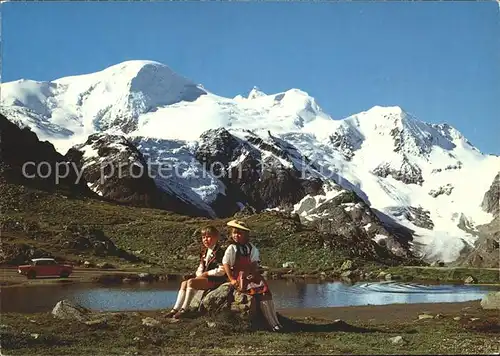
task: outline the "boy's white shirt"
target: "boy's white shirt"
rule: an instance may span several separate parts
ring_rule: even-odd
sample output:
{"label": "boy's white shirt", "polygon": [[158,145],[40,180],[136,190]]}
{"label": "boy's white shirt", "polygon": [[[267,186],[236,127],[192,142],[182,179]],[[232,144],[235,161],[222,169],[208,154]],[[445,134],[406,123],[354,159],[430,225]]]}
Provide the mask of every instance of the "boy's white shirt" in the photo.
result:
{"label": "boy's white shirt", "polygon": [[[217,268],[208,271],[208,275],[211,276],[221,276],[225,275],[225,272],[223,267],[220,263]],[[205,265],[208,261],[212,256],[213,250],[210,248],[208,248],[207,251],[205,258]],[[196,272],[196,276],[199,277],[203,272],[203,262],[200,261],[200,263]]]}
{"label": "boy's white shirt", "polygon": [[[236,245],[232,244],[226,249],[222,262],[224,264],[228,264],[232,267],[235,263],[237,249]],[[248,243],[251,245],[252,249],[250,254],[250,258],[251,262],[260,262],[260,255],[259,251],[256,246],[251,243]]]}

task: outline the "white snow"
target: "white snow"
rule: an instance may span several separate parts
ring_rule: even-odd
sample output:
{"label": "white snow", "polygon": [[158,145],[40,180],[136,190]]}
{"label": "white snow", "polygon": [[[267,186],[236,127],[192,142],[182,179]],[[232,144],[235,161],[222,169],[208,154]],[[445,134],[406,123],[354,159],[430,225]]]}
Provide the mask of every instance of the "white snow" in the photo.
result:
{"label": "white snow", "polygon": [[[157,184],[213,214],[209,205],[225,188],[215,177],[203,173],[203,167],[194,159],[193,152],[200,134],[208,129],[223,127],[240,139],[245,140],[251,135],[248,130],[271,146],[278,147],[288,153],[285,159],[267,150],[259,149],[264,157],[304,172],[306,176],[332,179],[323,196],[307,196],[295,205],[294,211],[305,216],[310,210],[341,193],[333,188],[335,184],[353,190],[372,207],[416,231],[415,242],[426,244],[423,253],[446,262],[456,258],[465,241],[471,244],[476,238],[458,228],[458,217],[462,214],[474,225],[490,222],[493,216],[481,210],[482,199],[500,168],[500,157],[484,155],[459,132],[447,124],[429,124],[418,120],[400,107],[376,107],[337,121],[323,111],[312,96],[298,89],[291,89],[281,93],[266,94],[254,87],[246,97],[239,95],[233,98],[221,97],[179,75],[163,64],[151,61],[128,61],[107,68],[99,72],[62,78],[49,82],[23,80],[1,84],[1,109],[14,123],[31,127],[42,140],[50,140],[63,155],[72,145],[86,141],[89,134],[103,131],[135,138],[142,153],[151,155],[155,162],[167,163],[177,169],[169,178],[157,178]],[[374,174],[373,170],[381,165],[395,171],[408,171],[412,167],[419,167],[423,184],[405,184],[391,175],[384,178]],[[434,226],[433,230],[418,228],[400,213],[410,206],[423,208],[429,211]],[[448,184],[453,187],[451,193],[432,197],[428,192]],[[245,159],[242,154],[232,165]],[[304,155],[311,160],[312,164],[305,163]]]}

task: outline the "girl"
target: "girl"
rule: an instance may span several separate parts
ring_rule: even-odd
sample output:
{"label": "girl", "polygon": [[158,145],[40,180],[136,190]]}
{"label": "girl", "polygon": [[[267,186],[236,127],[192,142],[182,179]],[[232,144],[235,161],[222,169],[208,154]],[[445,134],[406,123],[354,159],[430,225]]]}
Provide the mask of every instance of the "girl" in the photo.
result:
{"label": "girl", "polygon": [[231,235],[233,242],[226,250],[222,261],[224,270],[232,285],[242,293],[253,295],[258,298],[261,311],[273,331],[280,331],[282,327],[278,320],[272,296],[267,283],[258,271],[258,266],[260,262],[260,255],[258,250],[255,245],[249,242],[249,237],[250,230],[244,222],[236,220],[232,220],[226,224],[231,228],[230,236]]}
{"label": "girl", "polygon": [[219,244],[219,232],[214,226],[207,226],[201,230],[202,242],[204,247],[201,254],[200,263],[196,272],[196,277],[182,282],[178,294],[176,303],[170,312],[165,315],[171,317],[178,319],[185,313],[197,291],[202,290],[213,289],[226,282],[228,282],[222,264],[223,250]]}

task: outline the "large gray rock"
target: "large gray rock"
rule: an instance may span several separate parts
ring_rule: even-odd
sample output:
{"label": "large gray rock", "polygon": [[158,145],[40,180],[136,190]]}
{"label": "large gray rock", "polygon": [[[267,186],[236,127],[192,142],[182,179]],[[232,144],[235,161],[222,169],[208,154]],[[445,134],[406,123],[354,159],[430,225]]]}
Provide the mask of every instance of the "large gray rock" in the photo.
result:
{"label": "large gray rock", "polygon": [[500,292],[493,292],[488,294],[482,299],[480,304],[483,309],[491,309],[500,310]]}
{"label": "large gray rock", "polygon": [[243,294],[234,289],[229,283],[225,283],[217,288],[204,294],[203,291],[199,291],[195,296],[190,304],[189,311],[199,311],[203,313],[215,314],[224,311],[231,311],[238,314],[245,319],[250,320],[256,317],[257,305],[255,298],[251,296]]}
{"label": "large gray rock", "polygon": [[345,271],[352,270],[354,266],[352,260],[345,260],[340,269],[341,271]]}
{"label": "large gray rock", "polygon": [[476,284],[477,282],[477,278],[476,278],[472,276],[469,276],[465,278],[464,283],[467,284]]}
{"label": "large gray rock", "polygon": [[229,283],[225,283],[216,289],[208,293],[202,301],[201,308],[209,312],[215,312],[219,311],[224,308],[227,308],[229,302],[232,294],[233,290]]}
{"label": "large gray rock", "polygon": [[484,211],[494,214],[495,216],[499,216],[500,212],[500,171],[495,177],[489,189],[485,194],[483,198],[482,207]]}
{"label": "large gray rock", "polygon": [[478,237],[473,246],[468,246],[461,251],[461,255],[455,264],[458,266],[463,266],[481,268],[498,268],[500,261],[500,216],[496,216],[490,223],[478,226],[476,233]]}
{"label": "large gray rock", "polygon": [[88,321],[91,315],[92,314],[90,310],[82,306],[72,302],[68,300],[61,300],[56,304],[51,313],[55,317],[59,319],[72,320],[82,321],[83,322]]}

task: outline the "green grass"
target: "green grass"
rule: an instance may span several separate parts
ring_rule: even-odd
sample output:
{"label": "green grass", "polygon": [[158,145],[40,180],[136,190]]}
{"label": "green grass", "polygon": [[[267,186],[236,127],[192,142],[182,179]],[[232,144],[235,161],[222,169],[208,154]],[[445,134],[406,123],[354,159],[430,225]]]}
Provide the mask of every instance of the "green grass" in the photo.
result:
{"label": "green grass", "polygon": [[[157,273],[191,273],[196,267],[200,250],[199,229],[208,224],[213,224],[221,230],[223,239],[227,239],[226,219],[213,220],[184,216],[161,210],[132,207],[91,199],[73,198],[57,194],[51,194],[11,184],[0,184],[0,220],[2,235],[1,248],[8,255],[25,254],[32,250],[38,253],[37,257],[47,254],[69,262],[88,261],[95,263],[109,262],[118,268],[141,270]],[[462,282],[466,276],[473,275],[482,283],[498,283],[498,272],[478,269],[465,269],[445,270],[413,268],[402,268],[401,265],[409,265],[417,261],[399,259],[389,256],[363,255],[363,249],[342,236],[325,235],[306,228],[295,220],[269,212],[242,217],[252,228],[252,240],[259,248],[263,265],[270,267],[271,271],[289,272],[281,267],[284,262],[294,262],[293,275],[317,275],[322,271],[329,277],[339,277],[339,268],[346,259],[352,259],[356,266],[364,270],[373,272],[373,279],[381,269],[407,281],[453,281]],[[65,243],[78,240],[79,235],[108,240],[119,249],[111,253],[100,253],[93,248],[68,248]],[[4,261],[9,258],[4,254]]]}
{"label": "green grass", "polygon": [[[168,271],[191,272],[196,268],[200,248],[199,229],[207,224],[214,224],[223,232],[223,238],[227,238],[226,219],[213,220],[184,216],[161,210],[131,207],[90,199],[69,198],[58,194],[50,194],[21,187],[5,184],[0,186],[0,205],[2,212],[0,219],[2,226],[4,247],[25,245],[70,261],[110,262],[118,267],[138,267],[148,265]],[[337,268],[348,258],[356,260],[359,266],[374,262],[351,253],[346,246],[350,243],[341,237],[334,237],[333,247],[325,248],[323,244],[323,237],[314,230],[306,229],[294,220],[271,213],[261,213],[242,218],[253,228],[252,241],[259,247],[263,264],[272,268],[280,268],[284,262],[293,261],[296,265],[295,272],[306,273]],[[100,255],[91,248],[72,249],[65,247],[64,242],[76,238],[73,231],[83,232],[84,235],[101,234],[114,243],[116,247],[142,259],[142,261],[130,261],[115,254]],[[379,266],[386,261],[393,263],[389,258],[381,258],[376,262]]]}
{"label": "green grass", "polygon": [[[129,312],[108,315],[106,325],[88,326],[78,322],[55,319],[48,313],[28,315],[7,313],[2,316],[2,326],[0,330],[3,351],[10,355],[26,355],[35,353],[39,355],[89,355],[132,354],[163,355],[192,353],[201,354],[207,353],[227,355],[242,354],[347,354],[465,354],[497,352],[500,339],[499,329],[490,327],[483,330],[473,330],[450,318],[446,319],[401,323],[397,322],[382,324],[364,323],[340,328],[329,320],[288,320],[289,331],[279,334],[263,331],[255,331],[240,325],[232,318],[221,315],[210,318],[205,316],[172,324],[158,312]],[[155,318],[161,323],[154,327],[142,326],[142,318],[147,316]],[[401,345],[392,344],[389,338],[400,335],[406,341]],[[215,322],[215,327],[209,327],[207,321]],[[36,340],[31,334],[40,334]]]}

